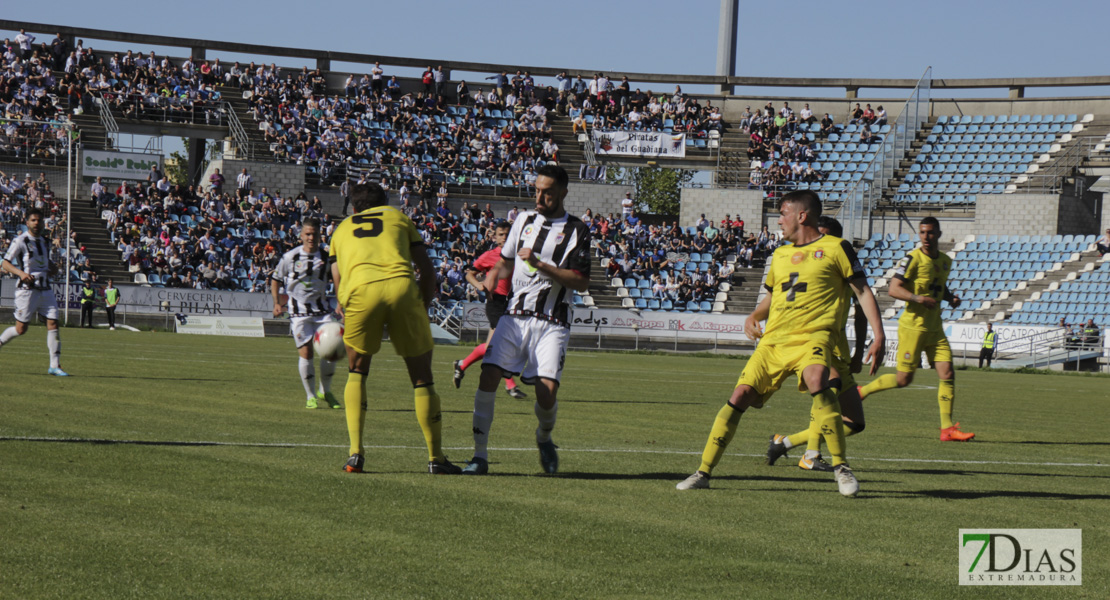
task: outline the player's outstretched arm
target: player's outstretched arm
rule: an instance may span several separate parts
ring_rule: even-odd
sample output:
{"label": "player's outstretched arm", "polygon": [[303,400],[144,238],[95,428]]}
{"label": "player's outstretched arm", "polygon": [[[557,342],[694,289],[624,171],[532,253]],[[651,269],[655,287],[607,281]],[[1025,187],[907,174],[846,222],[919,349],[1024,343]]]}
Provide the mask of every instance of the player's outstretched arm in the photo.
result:
{"label": "player's outstretched arm", "polygon": [[485,286],[483,282],[476,276],[480,273],[473,269],[468,269],[465,273],[465,278],[467,282],[471,284],[474,288],[479,290],[483,290]]}
{"label": "player's outstretched arm", "polygon": [[885,355],[886,346],[885,335],[876,299],[865,277],[857,277],[849,281],[851,286],[873,332],[873,340],[864,361],[869,361],[871,365],[869,374],[874,375],[881,364]]}
{"label": "player's outstretched arm", "polygon": [[760,323],[768,318],[771,301],[771,291],[764,297],[750,315],[746,318],[744,329],[745,333],[749,339],[755,341],[762,337],[763,332]]}
{"label": "player's outstretched arm", "polygon": [[417,275],[417,283],[422,295],[425,309],[429,308],[433,299],[435,298],[437,286],[434,267],[433,263],[427,253],[426,247],[422,245],[412,246],[412,259]]}
{"label": "player's outstretched arm", "polygon": [[512,267],[510,263],[502,257],[498,261],[495,265],[487,274],[483,284],[487,294],[493,293],[496,288],[499,281],[503,279],[509,279],[512,275]]}
{"label": "player's outstretched arm", "polygon": [[894,299],[921,304],[928,309],[932,309],[936,307],[937,303],[936,299],[926,295],[918,295],[907,289],[903,280],[896,277],[891,280],[888,295]]}

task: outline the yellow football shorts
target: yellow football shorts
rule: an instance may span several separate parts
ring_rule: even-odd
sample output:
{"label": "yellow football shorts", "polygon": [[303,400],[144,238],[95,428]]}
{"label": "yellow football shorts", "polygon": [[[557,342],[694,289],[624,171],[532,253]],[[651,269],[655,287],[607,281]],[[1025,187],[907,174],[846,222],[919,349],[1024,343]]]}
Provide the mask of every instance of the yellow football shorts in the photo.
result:
{"label": "yellow football shorts", "polygon": [[391,341],[397,354],[405,358],[419,356],[431,350],[434,344],[426,311],[415,281],[408,277],[396,277],[356,287],[351,291],[345,307],[344,342],[358,353],[368,355],[376,354],[380,350],[384,327],[388,327]]}
{"label": "yellow football shorts", "polygon": [[919,368],[921,352],[925,352],[930,364],[935,366],[935,362],[952,362],[952,357],[950,345],[943,331],[932,332],[915,330],[900,326],[898,330],[897,372],[913,373]]}
{"label": "yellow football shorts", "polygon": [[801,373],[809,366],[817,364],[828,368],[833,358],[834,343],[829,332],[821,331],[774,342],[764,342],[760,344],[742,372],[736,386],[749,385],[762,396],[762,401],[753,407],[759,408],[782,384],[791,375],[798,375],[798,390],[806,393],[807,387]]}

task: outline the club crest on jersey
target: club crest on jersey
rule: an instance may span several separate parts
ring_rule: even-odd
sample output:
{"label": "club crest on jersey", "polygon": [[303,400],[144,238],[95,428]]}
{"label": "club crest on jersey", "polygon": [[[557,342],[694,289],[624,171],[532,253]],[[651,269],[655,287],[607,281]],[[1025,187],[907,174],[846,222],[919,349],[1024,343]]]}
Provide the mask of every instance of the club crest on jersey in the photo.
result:
{"label": "club crest on jersey", "polygon": [[816,249],[814,253],[814,258],[817,259],[821,259],[825,256],[824,255],[823,249]]}
{"label": "club crest on jersey", "polygon": [[555,237],[554,241],[556,245],[562,243],[566,236],[564,233],[560,233],[555,236]]}
{"label": "club crest on jersey", "polygon": [[906,352],[905,354],[904,352],[904,360],[908,361],[911,360],[911,354],[910,352]]}
{"label": "club crest on jersey", "polygon": [[806,256],[804,252],[798,252],[793,255],[791,259],[793,264],[798,264],[805,260]]}

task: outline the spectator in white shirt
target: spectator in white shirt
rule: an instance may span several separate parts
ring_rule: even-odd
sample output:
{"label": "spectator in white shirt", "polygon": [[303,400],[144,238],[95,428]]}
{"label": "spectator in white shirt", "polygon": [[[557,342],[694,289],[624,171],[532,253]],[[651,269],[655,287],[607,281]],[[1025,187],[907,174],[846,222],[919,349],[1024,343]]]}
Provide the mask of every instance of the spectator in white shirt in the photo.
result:
{"label": "spectator in white shirt", "polygon": [[237,177],[237,194],[240,199],[245,197],[250,194],[251,187],[253,180],[252,176],[248,172],[247,168],[243,168],[241,173]]}

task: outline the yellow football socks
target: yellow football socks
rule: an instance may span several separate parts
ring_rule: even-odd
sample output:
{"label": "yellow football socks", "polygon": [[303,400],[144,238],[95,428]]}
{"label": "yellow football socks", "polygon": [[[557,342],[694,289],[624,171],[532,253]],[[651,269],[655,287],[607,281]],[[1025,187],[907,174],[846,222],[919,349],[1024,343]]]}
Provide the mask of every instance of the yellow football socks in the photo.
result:
{"label": "yellow football socks", "polygon": [[743,412],[726,403],[717,415],[702,456],[702,461],[699,470],[710,475],[713,468],[718,464],[735,433],[738,423]]}
{"label": "yellow football socks", "polygon": [[344,401],[347,425],[351,444],[350,454],[363,454],[362,438],[365,415],[364,405],[366,398],[366,375],[350,371],[344,391]]}
{"label": "yellow football socks", "polygon": [[887,374],[879,377],[867,384],[861,387],[860,392],[861,400],[866,398],[871,394],[897,388],[897,376],[894,374]]}
{"label": "yellow football socks", "polygon": [[442,448],[441,437],[441,418],[440,397],[436,394],[434,385],[429,384],[414,389],[416,415],[426,441],[430,461],[441,461],[445,460]]}
{"label": "yellow football socks", "polygon": [[938,402],[940,411],[941,427],[943,429],[953,426],[952,415],[955,396],[954,380],[940,380],[938,388]]}
{"label": "yellow football socks", "polygon": [[845,452],[846,448],[844,428],[837,397],[833,389],[826,389],[813,395],[813,406],[811,410],[813,418],[809,432],[810,443],[816,440],[818,444],[823,435],[831,457],[831,463],[834,467],[845,462]]}

